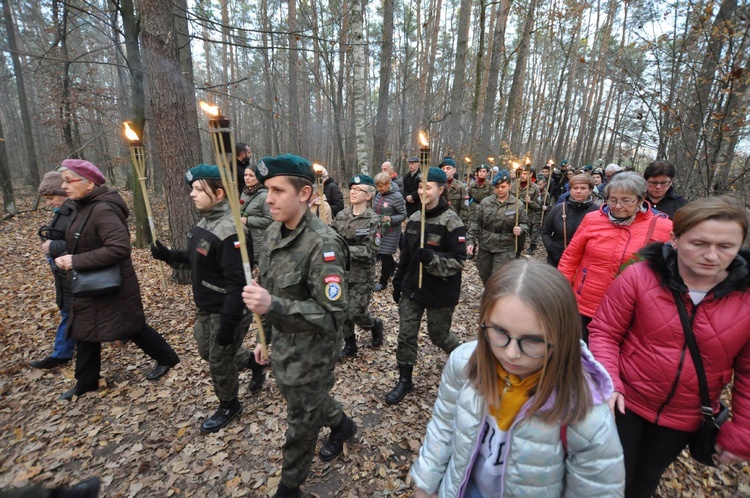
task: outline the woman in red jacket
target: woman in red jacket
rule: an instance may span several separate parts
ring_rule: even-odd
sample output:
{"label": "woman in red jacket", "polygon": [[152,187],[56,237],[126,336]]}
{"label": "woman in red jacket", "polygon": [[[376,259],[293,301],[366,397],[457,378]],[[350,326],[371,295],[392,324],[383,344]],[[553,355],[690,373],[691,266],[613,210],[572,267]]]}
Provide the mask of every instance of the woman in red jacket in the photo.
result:
{"label": "woman in red jacket", "polygon": [[742,205],[728,197],[711,197],[697,200],[677,210],[671,244],[655,244],[641,251],[646,260],[627,269],[609,288],[590,326],[590,347],[595,356],[606,368],[613,380],[616,389],[609,403],[615,414],[626,463],[626,496],[651,496],[657,487],[662,473],[693,438],[702,420],[701,402],[696,371],[688,348],[672,289],[680,293],[692,320],[692,328],[703,363],[713,410],[717,413],[721,389],[734,378],[732,402],[733,419],[721,427],[716,446],[719,461],[730,464],[750,459],[750,251],[740,249],[748,231],[747,213]]}
{"label": "woman in red jacket", "polygon": [[657,241],[667,242],[673,224],[664,214],[653,211],[645,200],[647,187],[645,179],[635,172],[626,171],[615,174],[604,188],[605,203],[600,209],[585,216],[559,262],[558,268],[573,286],[582,320],[584,341],[588,341],[588,325],[608,287],[625,267],[637,260],[637,252],[649,243]]}

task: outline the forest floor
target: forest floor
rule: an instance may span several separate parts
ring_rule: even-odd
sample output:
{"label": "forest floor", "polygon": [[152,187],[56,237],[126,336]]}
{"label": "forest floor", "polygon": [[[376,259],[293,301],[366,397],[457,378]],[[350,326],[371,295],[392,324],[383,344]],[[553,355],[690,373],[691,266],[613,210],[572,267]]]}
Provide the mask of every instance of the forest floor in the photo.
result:
{"label": "forest floor", "polygon": [[[30,368],[27,363],[50,354],[59,317],[55,303],[53,278],[41,252],[37,229],[52,217],[48,210],[31,211],[34,197],[16,199],[21,214],[0,220],[0,238],[3,242],[3,269],[0,279],[0,489],[34,483],[55,486],[74,483],[95,475],[101,477],[103,497],[217,496],[269,497],[278,485],[285,428],[285,405],[272,379],[256,397],[245,393],[250,372],[241,372],[241,398],[245,413],[221,432],[207,436],[199,432],[199,423],[217,408],[206,363],[199,359],[192,333],[194,310],[190,286],[169,283],[167,291],[162,288],[158,268],[147,250],[133,250],[133,260],[139,278],[148,322],[160,331],[181,357],[181,363],[156,383],[143,379],[153,362],[131,343],[119,348],[111,344],[103,345],[101,388],[72,402],[58,401],[59,395],[74,384],[72,364],[50,372]],[[304,491],[318,497],[413,496],[413,484],[407,474],[418,450],[431,413],[446,355],[430,343],[423,326],[418,365],[415,369],[415,389],[396,407],[384,404],[383,397],[397,381],[395,352],[398,323],[397,309],[389,290],[374,294],[371,311],[385,322],[385,344],[378,349],[369,348],[369,335],[358,330],[359,356],[339,362],[333,394],[359,425],[359,432],[339,459],[325,464],[316,457]],[[658,492],[663,497],[750,496],[750,468],[747,464],[710,468],[695,464],[686,453],[665,473]],[[482,287],[473,262],[467,265],[460,303],[453,316],[453,330],[462,342],[473,339]],[[164,213],[162,199],[155,198],[155,212]],[[167,233],[166,220],[158,220],[158,233]],[[326,428],[319,439],[327,438]]]}

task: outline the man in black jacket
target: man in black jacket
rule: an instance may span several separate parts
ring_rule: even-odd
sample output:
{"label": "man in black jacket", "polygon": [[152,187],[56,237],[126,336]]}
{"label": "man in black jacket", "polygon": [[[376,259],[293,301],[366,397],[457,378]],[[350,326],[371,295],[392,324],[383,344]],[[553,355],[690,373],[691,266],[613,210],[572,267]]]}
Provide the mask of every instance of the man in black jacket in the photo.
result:
{"label": "man in black jacket", "polygon": [[345,208],[343,195],[336,181],[329,177],[327,169],[323,168],[324,188],[324,193],[327,201],[331,209],[331,219],[335,219],[336,215]]}
{"label": "man in black jacket", "polygon": [[409,171],[403,178],[403,187],[402,194],[405,200],[406,211],[408,216],[421,209],[421,200],[418,191],[421,180],[421,177],[419,167],[419,159],[416,155],[408,158],[407,162]]}

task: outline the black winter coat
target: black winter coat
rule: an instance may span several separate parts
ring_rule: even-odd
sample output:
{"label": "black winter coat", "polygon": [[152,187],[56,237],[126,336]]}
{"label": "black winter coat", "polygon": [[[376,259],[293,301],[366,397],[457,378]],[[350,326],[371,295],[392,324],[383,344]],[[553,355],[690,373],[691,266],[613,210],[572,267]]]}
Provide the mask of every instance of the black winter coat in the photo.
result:
{"label": "black winter coat", "polygon": [[[41,234],[45,239],[50,240],[49,251],[49,257],[53,259],[66,254],[65,239],[67,230],[76,215],[76,208],[74,202],[68,198],[62,206],[56,209],[51,222],[40,230]],[[60,310],[66,311],[70,311],[72,296],[71,287],[65,270],[60,270],[53,263],[52,268],[55,281],[56,299],[56,303]]]}
{"label": "black winter coat", "polygon": [[[420,170],[417,170],[414,174],[408,173],[403,177],[403,188],[401,193],[405,200],[405,202],[407,217],[411,216],[413,213],[421,209],[421,199],[419,196],[418,190],[421,180]],[[413,202],[406,201],[406,197],[411,195]]]}
{"label": "black winter coat", "polygon": [[345,208],[343,195],[337,183],[330,177],[324,181],[324,193],[326,197],[326,200],[331,208],[331,219],[335,219],[336,215]]}
{"label": "black winter coat", "polygon": [[675,212],[681,207],[687,204],[689,201],[676,193],[672,185],[666,193],[664,198],[663,198],[657,203],[653,201],[647,196],[646,199],[651,205],[655,209],[666,214],[670,220],[673,220]]}
{"label": "black winter coat", "polygon": [[[547,263],[557,268],[565,248],[569,243],[587,213],[597,210],[599,207],[595,201],[595,196],[591,195],[586,201],[580,202],[574,201],[569,197],[562,203],[554,205],[544,219],[542,230],[542,240],[547,252]],[[563,218],[563,206],[565,206],[566,223],[564,231]],[[567,240],[563,241],[564,234]]]}

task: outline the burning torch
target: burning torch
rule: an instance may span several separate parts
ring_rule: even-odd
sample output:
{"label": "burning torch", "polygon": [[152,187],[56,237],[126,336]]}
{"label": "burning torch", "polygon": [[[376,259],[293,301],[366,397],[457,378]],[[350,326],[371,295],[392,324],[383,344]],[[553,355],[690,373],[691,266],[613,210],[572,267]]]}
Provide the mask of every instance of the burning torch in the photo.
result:
{"label": "burning torch", "polygon": [[[430,154],[431,152],[427,135],[421,130],[419,136],[420,147],[419,154],[422,187],[421,206],[421,221],[420,244],[420,248],[424,248],[425,240],[426,205],[426,187],[429,170]],[[419,270],[418,288],[422,289],[423,271],[423,265],[420,261]]]}

